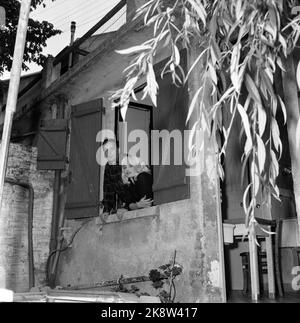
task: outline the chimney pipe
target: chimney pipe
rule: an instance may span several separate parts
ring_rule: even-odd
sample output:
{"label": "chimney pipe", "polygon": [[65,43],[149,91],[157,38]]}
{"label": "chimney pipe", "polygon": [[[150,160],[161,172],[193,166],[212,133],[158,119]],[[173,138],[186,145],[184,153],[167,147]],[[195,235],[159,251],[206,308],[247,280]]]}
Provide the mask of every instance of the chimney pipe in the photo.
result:
{"label": "chimney pipe", "polygon": [[72,21],[71,24],[71,29],[70,27],[71,32],[71,36],[70,45],[73,45],[75,37],[76,26],[76,22],[74,21]]}
{"label": "chimney pipe", "polygon": [[[76,22],[72,21],[71,24],[70,29],[71,33],[70,46],[72,46],[74,42],[75,36],[76,26]],[[68,64],[69,68],[71,68],[73,64],[73,55],[72,51],[69,55],[69,60]]]}

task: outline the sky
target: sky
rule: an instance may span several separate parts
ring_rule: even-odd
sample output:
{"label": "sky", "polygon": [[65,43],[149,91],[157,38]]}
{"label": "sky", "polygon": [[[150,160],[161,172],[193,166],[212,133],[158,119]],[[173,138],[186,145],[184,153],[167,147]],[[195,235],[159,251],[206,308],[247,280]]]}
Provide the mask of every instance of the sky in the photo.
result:
{"label": "sky", "polygon": [[[69,44],[70,40],[70,27],[71,21],[75,21],[77,26],[76,30],[75,39],[82,36],[119,2],[121,0],[56,0],[53,2],[50,0],[45,0],[46,7],[41,6],[31,13],[29,18],[40,20],[40,21],[45,20],[54,24],[55,28],[62,30],[62,34],[56,36],[47,40],[47,46],[44,50],[42,54],[56,56],[63,48]],[[95,34],[106,32],[118,29],[126,20],[126,8],[124,8],[119,12],[106,24],[99,29]],[[30,64],[30,70],[26,72],[22,71],[22,75],[34,73],[42,69],[41,67],[35,64]],[[6,71],[0,79],[5,79],[9,78],[10,74]]]}

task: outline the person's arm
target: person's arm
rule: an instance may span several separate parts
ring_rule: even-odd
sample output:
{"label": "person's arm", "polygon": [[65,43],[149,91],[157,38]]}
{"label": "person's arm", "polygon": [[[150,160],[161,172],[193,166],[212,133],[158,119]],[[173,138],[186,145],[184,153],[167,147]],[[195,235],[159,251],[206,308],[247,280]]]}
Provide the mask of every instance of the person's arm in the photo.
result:
{"label": "person's arm", "polygon": [[136,190],[141,198],[144,197],[146,197],[146,199],[151,199],[153,198],[152,181],[152,177],[150,174],[146,173],[142,173],[138,175],[137,180],[135,184],[136,186]]}
{"label": "person's arm", "polygon": [[129,205],[129,209],[131,210],[135,210],[143,208],[151,207],[152,205],[152,201],[153,203],[152,199],[147,199],[145,195],[140,201],[134,203],[130,203]]}
{"label": "person's arm", "polygon": [[139,174],[135,183],[135,190],[138,194],[138,202],[129,204],[129,209],[134,210],[144,208],[151,207],[153,202],[152,197],[153,199],[152,184],[152,177],[150,174],[146,173],[143,173]]}

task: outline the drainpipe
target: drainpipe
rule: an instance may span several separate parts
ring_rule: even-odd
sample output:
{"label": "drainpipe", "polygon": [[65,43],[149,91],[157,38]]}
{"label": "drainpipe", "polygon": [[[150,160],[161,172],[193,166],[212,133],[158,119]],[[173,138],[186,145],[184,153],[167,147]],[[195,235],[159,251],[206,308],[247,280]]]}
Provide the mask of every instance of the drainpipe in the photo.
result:
{"label": "drainpipe", "polygon": [[20,186],[26,189],[28,189],[29,193],[28,217],[28,250],[29,270],[29,290],[35,286],[34,267],[33,243],[33,219],[34,197],[34,190],[31,184],[8,178],[7,179],[6,177],[5,182],[10,184]]}
{"label": "drainpipe", "polygon": [[51,229],[50,248],[50,254],[54,249],[55,251],[57,243],[58,227],[58,214],[59,196],[58,198],[59,192],[60,183],[61,171],[56,169],[55,174],[54,184],[53,197],[53,205],[52,220]]}

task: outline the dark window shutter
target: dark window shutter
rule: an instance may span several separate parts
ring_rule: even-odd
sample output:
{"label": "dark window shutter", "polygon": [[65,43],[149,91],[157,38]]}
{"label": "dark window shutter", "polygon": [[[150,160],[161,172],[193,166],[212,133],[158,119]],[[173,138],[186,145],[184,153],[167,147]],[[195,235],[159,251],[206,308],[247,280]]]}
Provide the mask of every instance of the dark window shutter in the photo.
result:
{"label": "dark window shutter", "polygon": [[72,107],[71,132],[70,155],[70,181],[67,192],[67,200],[65,214],[68,219],[77,219],[98,216],[100,193],[100,167],[96,160],[96,154],[100,144],[96,142],[97,133],[101,130],[102,116],[102,100],[96,100]]}
{"label": "dark window shutter", "polygon": [[63,119],[53,119],[49,120],[43,120],[40,127],[38,141],[37,146],[38,150],[37,163],[37,170],[61,170],[65,168],[66,158],[66,150],[67,128],[67,120]]}
{"label": "dark window shutter", "polygon": [[[160,77],[160,72],[166,62],[165,61],[155,66],[159,87],[158,99],[157,104],[157,109],[153,109],[153,129],[161,131],[166,129],[170,132],[173,130],[180,130],[182,137],[182,142],[184,139],[184,130],[187,129],[185,124],[188,108],[188,96],[187,85],[183,87],[178,87],[173,85],[171,75],[166,75],[162,80]],[[161,164],[153,167],[153,180],[154,203],[157,205],[161,204],[189,198],[189,179],[186,175],[186,167],[184,161],[184,147],[182,147],[182,165],[174,165],[174,145],[173,140],[171,140],[170,149],[170,165],[162,165],[162,152],[164,148],[162,145],[162,141],[160,140],[159,146],[160,160]],[[186,68],[187,60],[186,51],[181,51],[181,58],[183,67]]]}

